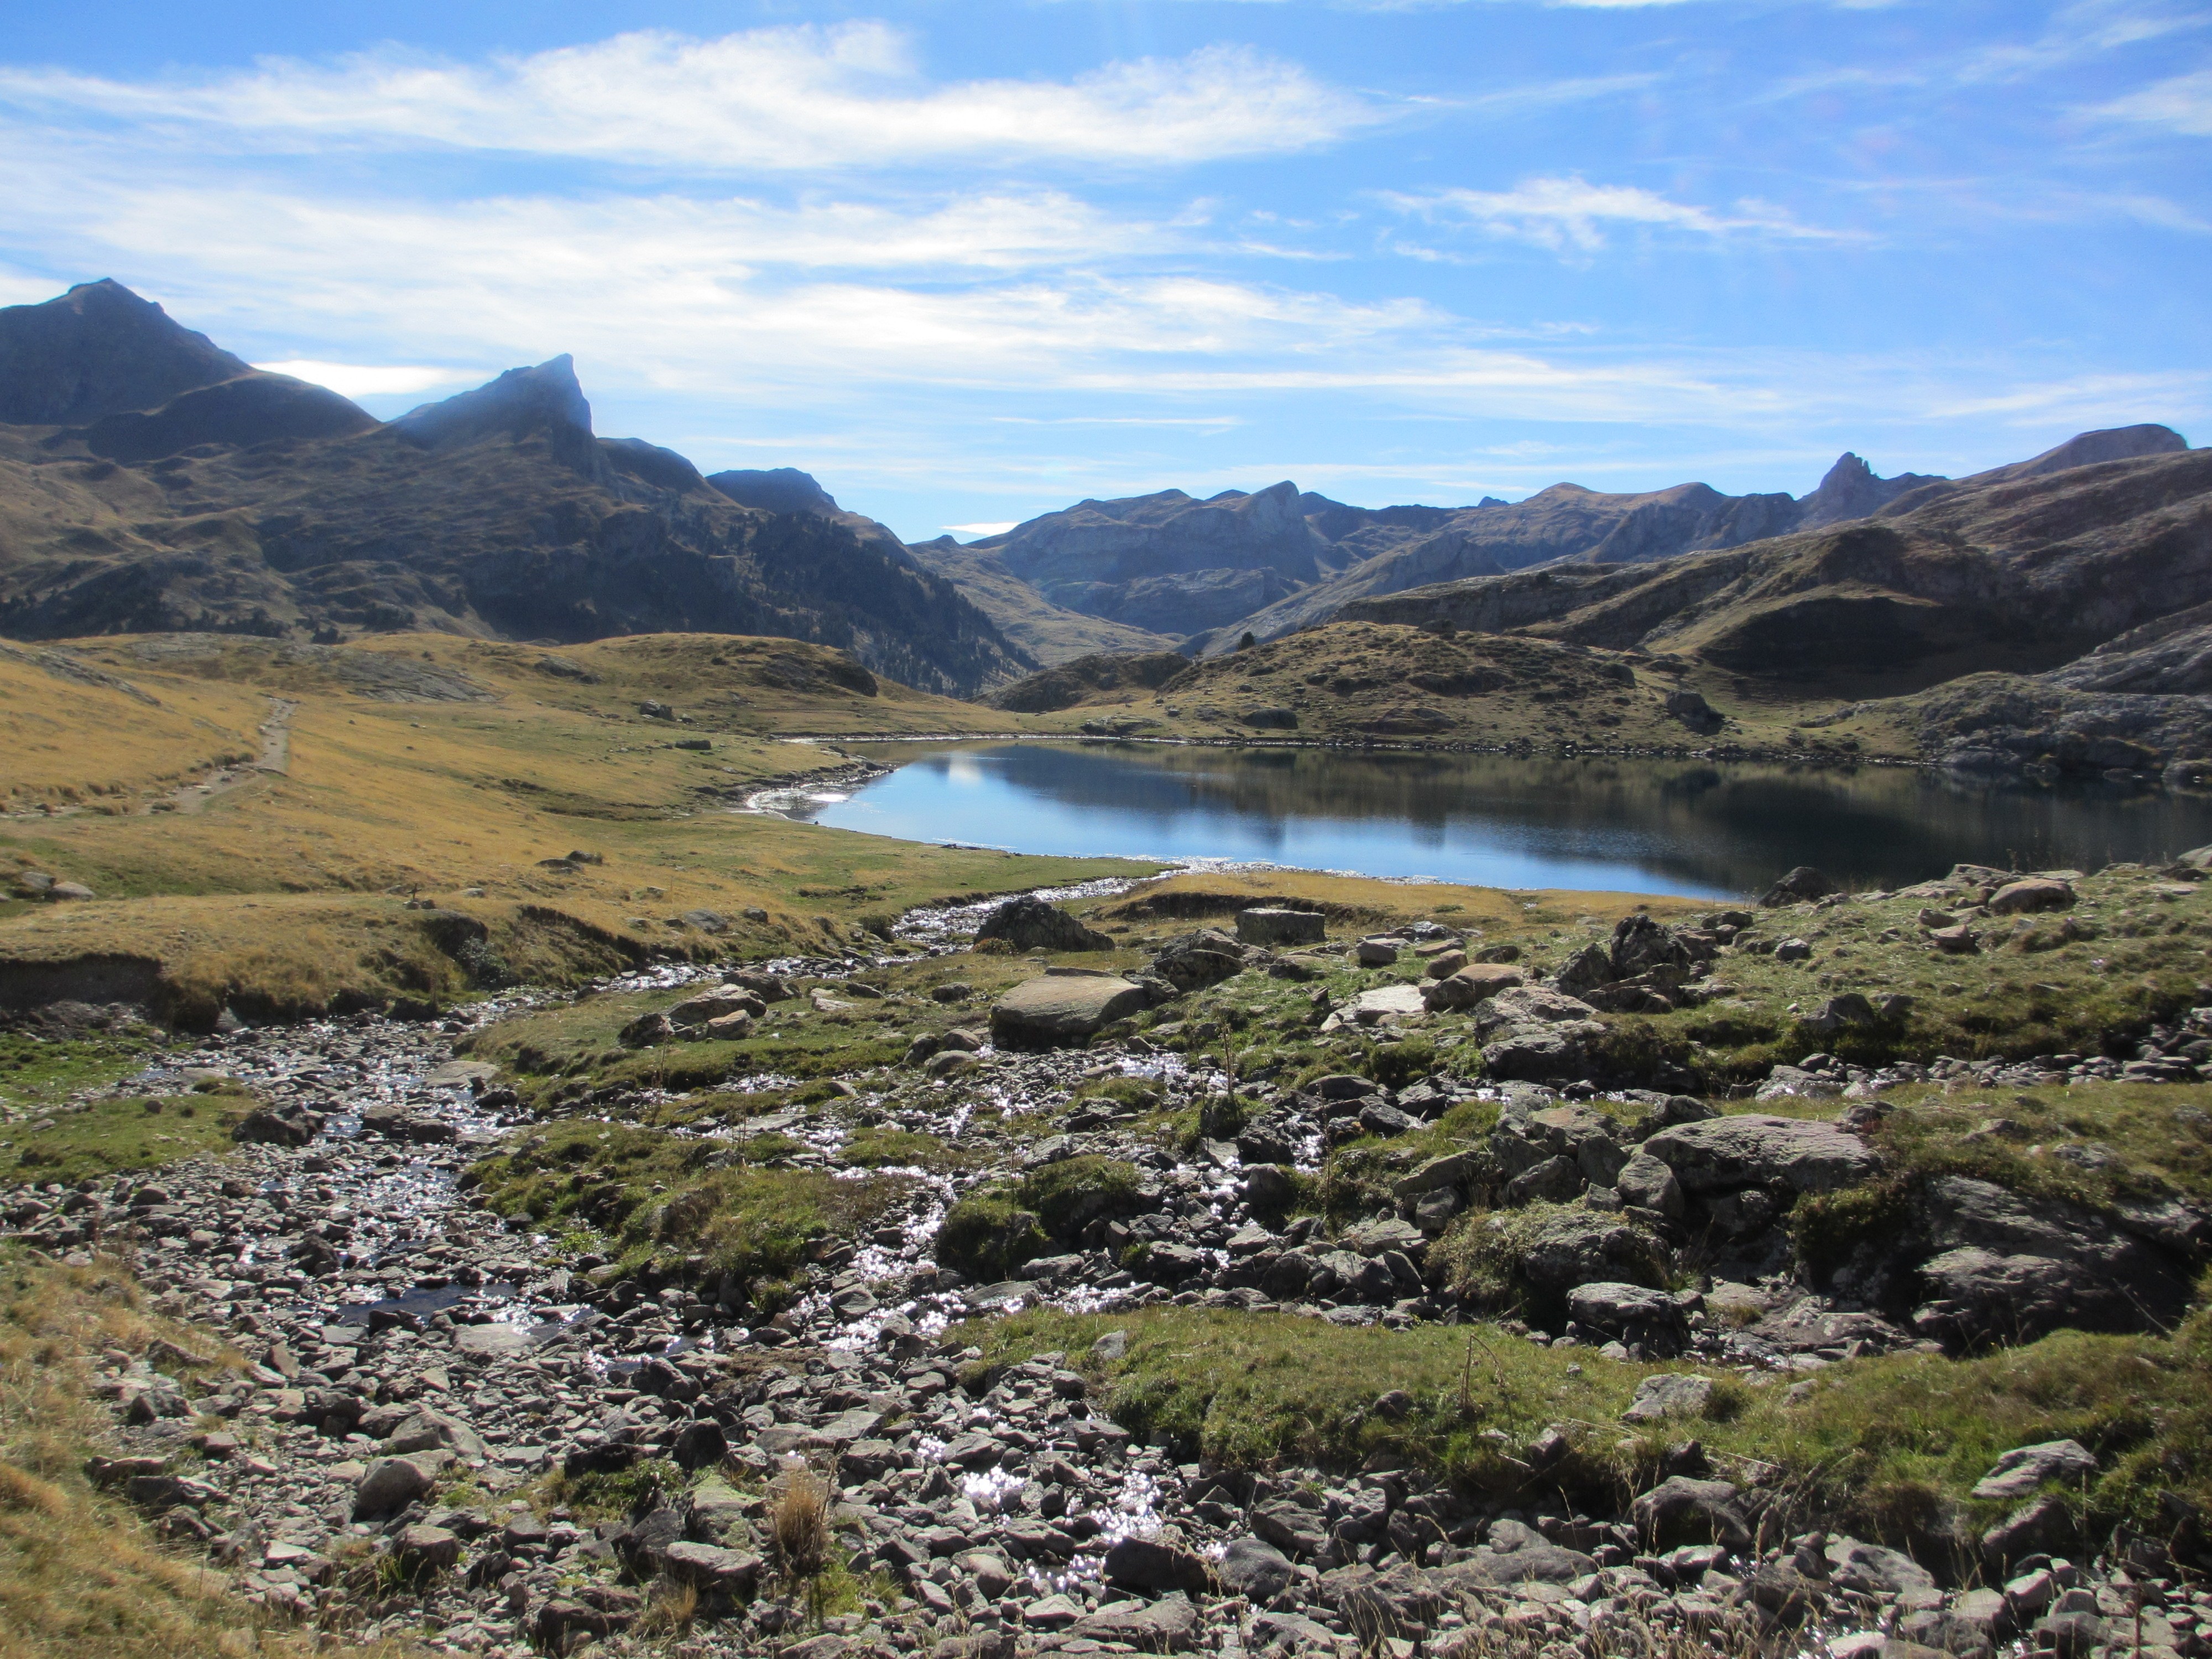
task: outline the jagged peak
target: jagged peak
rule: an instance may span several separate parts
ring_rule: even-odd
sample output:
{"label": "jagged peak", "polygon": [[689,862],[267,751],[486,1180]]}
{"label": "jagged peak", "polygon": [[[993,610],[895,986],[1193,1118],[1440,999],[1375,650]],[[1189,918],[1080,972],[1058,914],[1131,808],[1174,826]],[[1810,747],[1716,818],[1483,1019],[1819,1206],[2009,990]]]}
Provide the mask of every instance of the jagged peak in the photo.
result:
{"label": "jagged peak", "polygon": [[509,369],[486,385],[441,401],[420,405],[392,423],[405,436],[430,448],[449,448],[499,432],[515,436],[530,430],[548,429],[589,437],[592,432],[592,411],[576,376],[572,356],[563,353],[538,365]]}

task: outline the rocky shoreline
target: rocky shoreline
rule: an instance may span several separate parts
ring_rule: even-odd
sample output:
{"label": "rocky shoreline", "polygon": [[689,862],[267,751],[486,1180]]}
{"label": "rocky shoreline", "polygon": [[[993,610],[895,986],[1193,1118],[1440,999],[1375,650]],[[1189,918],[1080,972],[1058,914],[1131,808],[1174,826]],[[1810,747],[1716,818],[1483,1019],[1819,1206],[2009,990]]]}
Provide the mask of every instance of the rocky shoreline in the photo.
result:
{"label": "rocky shoreline", "polygon": [[[1807,1529],[1773,1466],[1706,1452],[1693,1429],[1714,1378],[1792,1389],[1835,1359],[1948,1344],[2002,1273],[1993,1247],[2063,1267],[2052,1322],[2090,1322],[2112,1284],[2139,1293],[2164,1252],[2189,1260],[2198,1217],[2146,1213],[2132,1233],[2052,1244],[2051,1222],[1963,1181],[1922,1248],[1954,1255],[1954,1298],[1902,1325],[1870,1312],[1880,1252],[1823,1292],[1791,1277],[1767,1194],[1830,1190],[1865,1173],[1864,1127],[1906,1069],[1803,1066],[1771,1081],[1786,1093],[1839,1096],[1839,1119],[1725,1116],[1684,1095],[1616,1096],[1617,1117],[1534,1082],[1248,1085],[1245,1121],[1182,1157],[1133,1139],[1114,1100],[1069,1098],[1086,1080],[1127,1077],[1206,1112],[1231,1097],[1228,1078],[1141,1035],[1081,1051],[947,1050],[850,1100],[874,1122],[964,1145],[982,1120],[1066,1100],[1060,1131],[1007,1165],[918,1180],[904,1210],[806,1268],[797,1302],[770,1316],[700,1277],[594,1282],[598,1257],[470,1206],[462,1174],[503,1137],[544,1121],[453,1043],[531,1000],[516,996],[433,1025],[374,1016],[218,1034],[131,1086],[226,1076],[260,1097],[234,1154],[118,1180],[0,1192],[9,1236],[64,1261],[120,1255],[168,1312],[222,1335],[251,1362],[240,1373],[186,1355],[109,1355],[100,1371],[117,1440],[92,1473],[228,1574],[239,1595],[325,1629],[477,1654],[669,1646],[678,1654],[1142,1652],[1602,1655],[1806,1647],[1841,1656],[1990,1655],[2022,1643],[2077,1659],[2101,1649],[2212,1655],[2212,1600],[2161,1539],[2079,1540],[2041,1486],[2091,1454],[2067,1441],[2010,1453],[1988,1480],[2024,1500],[1974,1576],[1946,1581],[1900,1552]],[[1442,1285],[1430,1255],[1438,1223],[1467,1203],[1474,1170],[1438,1158],[1399,1182],[1398,1212],[1332,1238],[1307,1221],[1281,1226],[1271,1186],[1348,1134],[1408,1130],[1478,1095],[1499,1109],[1486,1147],[1533,1279],[1565,1317],[1558,1335],[1509,1322],[1519,1337],[1641,1361],[1691,1358],[1708,1376],[1655,1370],[1623,1426],[1668,1438],[1650,1485],[1616,1512],[1588,1512],[1544,1477],[1571,1455],[1571,1424],[1493,1448],[1528,1474],[1522,1499],[1475,1498],[1387,1457],[1360,1468],[1211,1469],[1105,1418],[1078,1353],[988,1366],[959,1322],[1033,1304],[1109,1312],[1168,1305],[1407,1326],[1479,1316]],[[975,1283],[936,1260],[946,1207],[988,1180],[1092,1156],[1127,1160],[1143,1183],[1132,1214],[1095,1218],[1006,1280]],[[817,1479],[848,1589],[838,1611],[817,1618],[779,1548],[780,1516]],[[1679,1239],[1691,1214],[1729,1241],[1692,1290],[1654,1291],[1617,1269],[1640,1238]],[[748,1121],[729,1133],[791,1135],[802,1164],[838,1172],[850,1121],[829,1109]],[[1195,975],[1285,959],[1224,935],[1196,934],[1163,952],[1159,975]],[[1978,1085],[2105,1073],[2066,1065],[1928,1067]],[[865,963],[768,963],[769,974],[832,981]],[[679,987],[708,976],[671,967],[605,988]],[[624,1102],[582,1099],[570,1112],[609,1115]]]}

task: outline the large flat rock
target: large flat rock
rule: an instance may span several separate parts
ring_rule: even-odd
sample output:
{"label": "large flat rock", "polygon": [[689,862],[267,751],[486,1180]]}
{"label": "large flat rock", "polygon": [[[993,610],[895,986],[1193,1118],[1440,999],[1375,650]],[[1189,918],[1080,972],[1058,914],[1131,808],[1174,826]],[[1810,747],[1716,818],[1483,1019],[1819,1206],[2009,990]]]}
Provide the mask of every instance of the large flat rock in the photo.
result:
{"label": "large flat rock", "polygon": [[1084,1045],[1103,1026],[1140,1012],[1150,1000],[1143,988],[1111,975],[1047,975],[1018,985],[991,1010],[993,1042],[1004,1049],[1036,1049]]}
{"label": "large flat rock", "polygon": [[1824,1192],[1864,1182],[1876,1172],[1880,1160],[1863,1139],[1829,1123],[1751,1114],[1717,1118],[1663,1129],[1644,1142],[1642,1152],[1669,1166],[1686,1191],[1706,1194],[1782,1181],[1798,1192]]}

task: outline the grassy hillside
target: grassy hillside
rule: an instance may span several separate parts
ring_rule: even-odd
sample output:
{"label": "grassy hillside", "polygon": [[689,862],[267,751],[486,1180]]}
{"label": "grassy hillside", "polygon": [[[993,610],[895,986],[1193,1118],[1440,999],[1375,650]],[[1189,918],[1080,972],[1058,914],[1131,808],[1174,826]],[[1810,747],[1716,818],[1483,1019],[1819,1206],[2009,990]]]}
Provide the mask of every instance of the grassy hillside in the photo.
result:
{"label": "grassy hillside", "polygon": [[[1705,663],[1504,634],[1440,634],[1418,626],[1341,621],[1191,665],[1153,689],[1107,672],[1109,659],[1089,659],[1024,680],[992,696],[1001,708],[1054,709],[1039,723],[1126,735],[1272,740],[1681,749],[1726,744],[1772,750],[1908,756],[1917,751],[1913,724],[1901,708],[1877,705],[1834,719],[1835,700],[1824,695],[1808,701],[1802,687],[1740,680]],[[1711,716],[1669,713],[1669,697],[1703,697]],[[1112,659],[1149,665],[1155,657]]]}
{"label": "grassy hillside", "polygon": [[[73,963],[85,995],[147,996],[183,1018],[206,1018],[224,1002],[282,1013],[400,995],[434,1005],[483,983],[609,971],[650,955],[825,948],[848,939],[856,919],[952,893],[1026,887],[1108,866],[918,847],[732,811],[752,785],[847,763],[840,751],[768,733],[1005,731],[1035,723],[878,681],[838,653],[787,641],[647,635],[550,651],[438,635],[391,635],[343,647],[295,647],[224,635],[110,639],[0,659],[0,719],[32,758],[8,774],[8,816],[0,821],[1,1002],[35,994]],[[22,872],[83,884],[98,896],[66,904],[14,896]]]}

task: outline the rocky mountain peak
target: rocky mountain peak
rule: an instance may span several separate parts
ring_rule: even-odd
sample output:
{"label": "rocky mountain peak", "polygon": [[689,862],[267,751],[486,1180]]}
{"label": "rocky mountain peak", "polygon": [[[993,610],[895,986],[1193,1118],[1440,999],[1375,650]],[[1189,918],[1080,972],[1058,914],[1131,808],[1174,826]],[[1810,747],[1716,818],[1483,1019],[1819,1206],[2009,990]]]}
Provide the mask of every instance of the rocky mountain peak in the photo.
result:
{"label": "rocky mountain peak", "polygon": [[1815,490],[1802,499],[1797,528],[1810,529],[1869,516],[1911,489],[1942,480],[1932,475],[1901,474],[1888,479],[1881,478],[1866,461],[1855,453],[1845,452],[1835,462]]}
{"label": "rocky mountain peak", "polygon": [[768,469],[742,469],[725,471],[710,476],[707,481],[721,493],[743,506],[775,513],[811,513],[825,516],[839,514],[841,507],[812,476],[794,467]]}
{"label": "rocky mountain peak", "polygon": [[537,366],[510,369],[483,386],[412,410],[393,423],[404,435],[429,449],[453,449],[494,435],[518,436],[541,430],[557,437],[591,437],[592,413],[574,372],[573,357],[564,353]]}
{"label": "rocky mountain peak", "polygon": [[76,424],[126,411],[154,409],[189,391],[252,373],[248,364],[172,320],[160,305],[145,300],[112,278],[74,286],[59,297],[41,303],[0,308],[0,422],[34,425]]}

